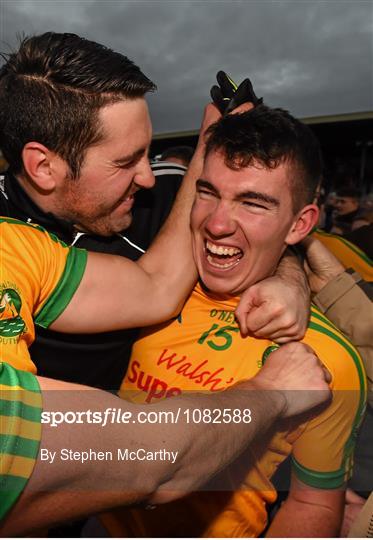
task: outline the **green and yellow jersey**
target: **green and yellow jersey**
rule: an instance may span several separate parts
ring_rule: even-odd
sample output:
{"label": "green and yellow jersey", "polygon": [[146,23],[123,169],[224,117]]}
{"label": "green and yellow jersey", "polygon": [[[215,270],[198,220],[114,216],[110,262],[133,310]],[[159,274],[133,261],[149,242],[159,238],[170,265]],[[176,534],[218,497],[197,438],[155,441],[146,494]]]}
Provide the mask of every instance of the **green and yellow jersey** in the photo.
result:
{"label": "green and yellow jersey", "polygon": [[[276,493],[270,479],[280,463],[291,453],[295,475],[306,484],[323,490],[342,487],[351,474],[352,457],[356,434],[365,408],[366,394],[366,380],[361,358],[353,346],[316,308],[312,308],[311,318],[304,342],[311,346],[332,375],[333,399],[329,406],[317,416],[299,426],[290,420],[279,422],[274,432],[251,445],[244,457],[223,472],[215,483],[218,487],[211,493],[199,493],[147,513],[137,510],[122,510],[108,519],[118,536],[176,536],[178,531],[187,536],[230,537],[258,536],[265,528],[267,517],[266,504],[275,501]],[[201,391],[218,392],[240,381],[254,376],[261,367],[267,350],[273,345],[272,341],[250,337],[242,338],[233,314],[239,298],[220,302],[207,296],[198,284],[178,317],[171,322],[146,330],[134,346],[129,367],[121,388],[123,396],[137,402],[151,402],[179,394],[184,391]]]}
{"label": "green and yellow jersey", "polygon": [[341,236],[325,232],[319,229],[318,229],[311,234],[319,240],[330,250],[346,269],[348,268],[352,268],[357,272],[367,281],[372,282],[373,280],[373,261],[357,246]]}
{"label": "green and yellow jersey", "polygon": [[30,357],[28,349],[35,337],[33,318],[39,326],[48,327],[65,309],[79,285],[85,269],[87,254],[85,250],[70,248],[39,226],[29,224],[10,218],[0,218],[0,356],[16,368],[35,373],[36,369]]}
{"label": "green and yellow jersey", "polygon": [[41,434],[41,413],[42,407],[40,389],[35,375],[36,369],[29,355],[28,348],[34,339],[34,321],[42,326],[47,327],[60,315],[70,301],[80,282],[84,272],[87,255],[85,251],[67,247],[56,238],[40,227],[9,218],[0,218],[0,359],[5,360],[0,365],[0,520],[4,517],[22,492],[32,472],[38,453]]}

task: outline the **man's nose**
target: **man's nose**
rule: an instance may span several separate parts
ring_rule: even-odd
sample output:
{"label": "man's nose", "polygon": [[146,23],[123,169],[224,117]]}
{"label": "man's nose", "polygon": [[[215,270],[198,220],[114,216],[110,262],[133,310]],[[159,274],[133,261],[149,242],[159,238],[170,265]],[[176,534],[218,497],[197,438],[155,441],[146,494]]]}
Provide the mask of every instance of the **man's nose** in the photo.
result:
{"label": "man's nose", "polygon": [[224,203],[220,202],[212,213],[211,213],[206,222],[206,228],[210,234],[216,237],[220,237],[230,235],[234,233],[236,229],[236,223],[232,215],[232,210]]}
{"label": "man's nose", "polygon": [[135,184],[142,188],[150,188],[154,186],[155,182],[155,178],[148,159],[149,158],[145,157],[138,163],[138,167],[134,179]]}

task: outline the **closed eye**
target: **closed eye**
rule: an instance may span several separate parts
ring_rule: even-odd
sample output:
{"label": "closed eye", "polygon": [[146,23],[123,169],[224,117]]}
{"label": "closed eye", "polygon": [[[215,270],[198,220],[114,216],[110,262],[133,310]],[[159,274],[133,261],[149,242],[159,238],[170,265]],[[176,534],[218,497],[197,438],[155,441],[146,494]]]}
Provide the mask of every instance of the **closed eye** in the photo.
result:
{"label": "closed eye", "polygon": [[119,165],[119,168],[122,169],[129,169],[136,165],[139,162],[140,158],[136,158],[124,164]]}
{"label": "closed eye", "polygon": [[242,201],[244,205],[249,207],[261,209],[267,210],[269,208],[263,204],[257,202],[251,201]]}
{"label": "closed eye", "polygon": [[121,169],[129,169],[135,166],[144,156],[148,157],[148,149],[146,148],[142,148],[133,153],[118,159],[113,162],[113,164],[117,167]]}
{"label": "closed eye", "polygon": [[210,197],[215,197],[216,195],[215,193],[211,191],[204,188],[197,188],[197,194],[203,198]]}

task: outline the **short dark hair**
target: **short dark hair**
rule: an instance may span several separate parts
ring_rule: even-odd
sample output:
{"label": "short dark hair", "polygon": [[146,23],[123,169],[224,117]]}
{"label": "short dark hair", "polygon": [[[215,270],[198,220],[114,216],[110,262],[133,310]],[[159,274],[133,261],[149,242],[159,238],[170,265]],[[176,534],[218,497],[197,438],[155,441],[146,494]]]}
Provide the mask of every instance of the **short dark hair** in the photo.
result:
{"label": "short dark hair", "polygon": [[340,186],[342,187],[337,187],[336,192],[336,196],[339,197],[346,197],[358,200],[360,200],[361,196],[361,191],[357,188],[353,186]]}
{"label": "short dark hair", "polygon": [[23,170],[22,157],[22,149],[28,141],[37,141],[56,153],[68,163],[72,178],[78,177],[86,149],[101,140],[102,136],[98,119],[99,110],[105,105],[125,99],[133,99],[144,96],[146,92],[155,90],[155,86],[130,59],[102,45],[70,33],[58,33],[48,32],[41,35],[25,38],[21,43],[18,51],[5,56],[6,62],[0,69],[0,147],[13,172],[18,173]]}
{"label": "short dark hair", "polygon": [[316,188],[322,177],[323,166],[320,145],[310,128],[292,116],[285,109],[271,108],[265,105],[260,105],[249,111],[241,114],[231,114],[224,117],[210,127],[208,131],[208,139],[206,149],[206,155],[210,152],[216,150],[223,152],[226,165],[233,169],[240,169],[257,163],[269,169],[273,169],[283,163],[293,164],[292,171],[291,186],[293,209],[296,213],[305,204],[310,204],[314,199]]}
{"label": "short dark hair", "polygon": [[161,155],[160,159],[163,161],[166,161],[171,158],[174,157],[178,158],[184,161],[187,167],[190,162],[194,153],[194,149],[190,146],[184,145],[176,146],[167,148]]}

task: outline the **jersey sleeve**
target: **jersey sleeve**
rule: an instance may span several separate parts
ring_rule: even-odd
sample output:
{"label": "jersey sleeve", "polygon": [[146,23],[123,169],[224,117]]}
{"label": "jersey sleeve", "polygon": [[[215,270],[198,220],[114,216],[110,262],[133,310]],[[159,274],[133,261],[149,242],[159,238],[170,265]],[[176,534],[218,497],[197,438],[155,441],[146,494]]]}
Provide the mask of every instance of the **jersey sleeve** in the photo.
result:
{"label": "jersey sleeve", "polygon": [[87,259],[87,251],[73,247],[68,246],[59,240],[56,236],[37,226],[30,226],[22,231],[25,237],[24,251],[27,251],[28,279],[34,284],[34,293],[33,310],[34,324],[47,328],[66,308],[79,285],[85,270]]}
{"label": "jersey sleeve", "polygon": [[41,436],[41,414],[42,406],[40,389],[36,378],[33,374],[15,369],[8,364],[0,362],[0,520],[5,516],[15,503],[25,487],[32,473],[38,453]]}
{"label": "jersey sleeve", "polygon": [[46,278],[43,288],[41,298],[40,307],[36,312],[35,323],[42,327],[47,328],[53,323],[64,310],[70,302],[81,281],[85,270],[87,259],[87,251],[77,248],[64,246],[57,240],[53,247],[53,252],[48,251],[47,255],[50,260],[50,267],[52,271]]}
{"label": "jersey sleeve", "polygon": [[342,486],[352,475],[353,455],[357,434],[365,412],[367,387],[363,364],[358,352],[354,347],[326,318],[313,308],[311,314],[311,321],[304,341],[314,349],[322,362],[333,376],[331,385],[333,394],[332,400],[329,406],[307,424],[303,432],[293,445],[292,461],[293,469],[299,480],[312,487],[322,489],[335,489]]}

